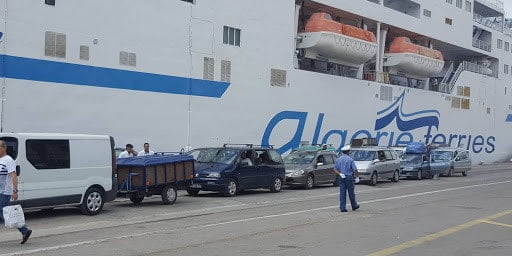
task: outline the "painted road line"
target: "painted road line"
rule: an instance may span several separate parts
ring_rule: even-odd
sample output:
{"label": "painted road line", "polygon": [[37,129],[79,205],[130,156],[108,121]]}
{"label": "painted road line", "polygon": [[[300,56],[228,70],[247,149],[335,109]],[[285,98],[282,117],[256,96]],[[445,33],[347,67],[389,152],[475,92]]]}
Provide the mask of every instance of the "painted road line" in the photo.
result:
{"label": "painted road line", "polygon": [[493,221],[489,220],[482,220],[479,222],[484,223],[500,226],[511,228],[512,228],[512,225],[498,222]]}
{"label": "painted road line", "polygon": [[[0,256],[12,256],[39,253],[77,247],[102,243],[106,242],[152,235],[175,232],[185,230],[194,230],[239,223],[243,223],[248,222],[295,215],[319,211],[336,209],[340,206],[337,205],[333,206],[329,206],[305,210],[288,212],[283,213],[235,220],[201,225],[179,228],[140,233],[94,240],[80,242],[54,246],[16,252],[3,254],[0,254]],[[439,190],[413,194],[379,199],[360,202],[362,204],[366,204],[408,198],[449,191],[466,189],[511,183],[512,179],[506,181],[481,184],[448,189]],[[511,213],[512,211],[508,211],[481,219],[479,220],[490,220],[504,216]],[[374,254],[377,255],[390,255],[388,254]],[[475,221],[477,224],[481,222]]]}
{"label": "painted road line", "polygon": [[368,255],[369,256],[386,256],[395,254],[409,248],[416,247],[430,241],[436,240],[441,238],[463,230],[488,221],[511,214],[512,214],[512,210],[508,210],[489,216],[476,220],[471,221],[463,224],[446,229],[436,233],[413,240],[391,247],[385,249]]}

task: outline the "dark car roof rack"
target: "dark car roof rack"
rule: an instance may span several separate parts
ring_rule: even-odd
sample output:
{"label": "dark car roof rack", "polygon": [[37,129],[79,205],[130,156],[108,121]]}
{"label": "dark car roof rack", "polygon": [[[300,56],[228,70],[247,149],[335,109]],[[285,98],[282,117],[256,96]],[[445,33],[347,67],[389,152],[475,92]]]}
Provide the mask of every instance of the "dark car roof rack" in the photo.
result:
{"label": "dark car roof rack", "polygon": [[256,147],[266,148],[270,148],[273,149],[274,147],[274,145],[266,145],[250,144],[239,144],[225,143],[223,146],[224,148],[230,146],[243,146],[251,148]]}

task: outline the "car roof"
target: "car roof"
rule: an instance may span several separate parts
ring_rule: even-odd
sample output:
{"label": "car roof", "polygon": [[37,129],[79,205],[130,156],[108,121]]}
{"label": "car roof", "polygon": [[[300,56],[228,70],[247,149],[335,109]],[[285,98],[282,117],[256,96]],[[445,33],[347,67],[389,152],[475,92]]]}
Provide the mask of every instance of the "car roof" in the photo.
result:
{"label": "car roof", "polygon": [[208,149],[223,149],[240,150],[273,150],[273,148],[267,147],[252,147],[234,146],[229,146],[227,147],[205,147],[192,149],[191,151],[195,150]]}

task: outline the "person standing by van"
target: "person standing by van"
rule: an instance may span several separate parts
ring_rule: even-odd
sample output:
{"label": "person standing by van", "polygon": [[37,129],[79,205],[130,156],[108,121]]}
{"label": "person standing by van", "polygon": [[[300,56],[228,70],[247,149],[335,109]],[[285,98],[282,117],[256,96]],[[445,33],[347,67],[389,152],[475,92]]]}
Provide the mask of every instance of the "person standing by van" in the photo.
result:
{"label": "person standing by van", "polygon": [[143,146],[144,148],[143,150],[139,152],[137,156],[143,156],[154,155],[155,153],[155,152],[150,150],[149,147],[150,146],[149,143],[145,142]]}
{"label": "person standing by van", "polygon": [[[11,199],[15,202],[18,198],[18,180],[16,170],[16,164],[12,157],[7,154],[7,150],[6,146],[5,141],[0,140],[0,214],[0,218],[3,222],[3,207],[8,206]],[[22,240],[21,244],[25,244],[33,232],[27,226],[22,226],[24,227],[18,229],[22,235]]]}
{"label": "person standing by van", "polygon": [[132,144],[127,144],[125,150],[126,151],[121,152],[118,158],[125,158],[137,156],[137,153],[134,151],[133,146]]}
{"label": "person standing by van", "polygon": [[334,172],[339,175],[340,183],[340,212],[347,212],[346,207],[346,196],[347,192],[348,192],[353,212],[360,207],[356,201],[354,187],[354,177],[358,176],[357,168],[353,159],[348,155],[350,151],[350,146],[348,145],[342,148],[342,155],[336,160],[335,165]]}

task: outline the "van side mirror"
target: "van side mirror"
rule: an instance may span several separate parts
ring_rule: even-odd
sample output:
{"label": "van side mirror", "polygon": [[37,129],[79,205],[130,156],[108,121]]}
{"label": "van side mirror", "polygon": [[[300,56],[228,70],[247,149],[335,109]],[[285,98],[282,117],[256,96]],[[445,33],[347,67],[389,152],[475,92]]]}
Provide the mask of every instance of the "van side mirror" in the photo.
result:
{"label": "van side mirror", "polygon": [[378,159],[377,159],[375,159],[371,162],[374,163],[378,163],[382,161]]}
{"label": "van side mirror", "polygon": [[321,162],[319,162],[318,164],[317,162],[317,167],[322,166],[325,164]]}
{"label": "van side mirror", "polygon": [[17,176],[20,176],[21,170],[20,171],[20,167],[18,164],[16,167],[16,172]]}
{"label": "van side mirror", "polygon": [[456,157],[455,160],[456,161],[460,161],[460,157]]}

